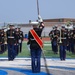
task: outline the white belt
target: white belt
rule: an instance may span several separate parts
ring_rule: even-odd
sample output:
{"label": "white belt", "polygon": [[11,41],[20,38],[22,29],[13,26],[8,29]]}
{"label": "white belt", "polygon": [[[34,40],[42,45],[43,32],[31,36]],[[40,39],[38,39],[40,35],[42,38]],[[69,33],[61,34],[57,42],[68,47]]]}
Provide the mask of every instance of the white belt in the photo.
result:
{"label": "white belt", "polygon": [[30,40],[34,40],[36,39],[32,39]]}
{"label": "white belt", "polygon": [[15,37],[9,36],[7,37],[9,38],[13,38]]}
{"label": "white belt", "polygon": [[[32,39],[30,40],[34,40],[36,39]],[[41,38],[41,37],[40,36],[40,38]]]}
{"label": "white belt", "polygon": [[58,38],[61,39],[67,39],[65,38]]}

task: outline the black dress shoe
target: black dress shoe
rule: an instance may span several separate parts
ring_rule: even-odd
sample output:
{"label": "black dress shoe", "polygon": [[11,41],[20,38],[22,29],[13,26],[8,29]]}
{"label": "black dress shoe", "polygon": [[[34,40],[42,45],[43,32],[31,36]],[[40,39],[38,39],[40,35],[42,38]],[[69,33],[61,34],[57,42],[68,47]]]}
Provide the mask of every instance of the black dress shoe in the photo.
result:
{"label": "black dress shoe", "polygon": [[32,71],[32,73],[40,73],[40,71]]}
{"label": "black dress shoe", "polygon": [[13,59],[8,59],[8,61],[13,61]]}

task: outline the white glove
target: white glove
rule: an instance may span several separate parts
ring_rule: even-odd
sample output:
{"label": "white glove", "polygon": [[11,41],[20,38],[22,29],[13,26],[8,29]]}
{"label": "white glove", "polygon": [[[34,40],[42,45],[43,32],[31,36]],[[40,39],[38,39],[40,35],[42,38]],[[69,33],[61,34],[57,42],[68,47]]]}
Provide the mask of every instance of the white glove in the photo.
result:
{"label": "white glove", "polygon": [[39,21],[38,19],[39,22],[43,22],[43,20],[39,14],[38,17]]}
{"label": "white glove", "polygon": [[30,44],[28,44],[27,47],[30,52]]}

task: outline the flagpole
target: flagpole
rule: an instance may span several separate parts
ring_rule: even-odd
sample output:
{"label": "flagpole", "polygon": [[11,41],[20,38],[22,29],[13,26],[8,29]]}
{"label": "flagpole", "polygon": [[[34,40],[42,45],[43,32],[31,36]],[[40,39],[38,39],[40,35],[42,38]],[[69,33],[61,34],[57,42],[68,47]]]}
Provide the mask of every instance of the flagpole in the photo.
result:
{"label": "flagpole", "polygon": [[37,1],[37,8],[38,16],[40,14],[39,11],[39,5],[38,0]]}
{"label": "flagpole", "polygon": [[[47,63],[44,52],[42,48],[41,47],[42,51],[42,54],[44,61],[47,74],[48,75],[50,75],[49,69],[48,68]],[[40,14],[39,8],[39,4],[38,0],[37,1],[37,9],[38,17]],[[39,16],[38,19],[39,21]]]}

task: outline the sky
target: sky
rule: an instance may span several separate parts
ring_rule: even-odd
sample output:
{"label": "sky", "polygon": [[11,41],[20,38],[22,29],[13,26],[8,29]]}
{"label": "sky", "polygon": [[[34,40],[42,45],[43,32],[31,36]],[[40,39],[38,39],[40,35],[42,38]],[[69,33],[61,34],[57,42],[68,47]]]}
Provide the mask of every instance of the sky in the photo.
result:
{"label": "sky", "polygon": [[[28,23],[30,19],[31,20],[34,21],[38,18],[37,9],[37,3],[36,2],[37,0],[5,0],[0,0],[0,22],[15,22],[24,23]],[[39,1],[39,4],[40,14],[43,19],[48,19],[63,18],[75,18],[75,0],[39,0],[37,1]]]}

